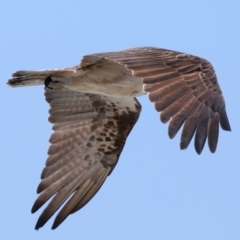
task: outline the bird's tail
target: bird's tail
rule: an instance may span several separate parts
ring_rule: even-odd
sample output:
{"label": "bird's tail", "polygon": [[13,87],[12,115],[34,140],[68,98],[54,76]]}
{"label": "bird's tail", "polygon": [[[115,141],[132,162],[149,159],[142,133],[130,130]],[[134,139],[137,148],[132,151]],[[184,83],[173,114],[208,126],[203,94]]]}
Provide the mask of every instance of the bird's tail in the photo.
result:
{"label": "bird's tail", "polygon": [[55,77],[66,78],[70,78],[74,73],[74,69],[72,68],[67,68],[63,69],[54,69],[46,70],[30,71],[24,70],[18,71],[12,74],[12,79],[9,79],[7,83],[9,85],[13,87],[17,87],[30,86],[44,85],[44,82],[46,78],[50,76]]}

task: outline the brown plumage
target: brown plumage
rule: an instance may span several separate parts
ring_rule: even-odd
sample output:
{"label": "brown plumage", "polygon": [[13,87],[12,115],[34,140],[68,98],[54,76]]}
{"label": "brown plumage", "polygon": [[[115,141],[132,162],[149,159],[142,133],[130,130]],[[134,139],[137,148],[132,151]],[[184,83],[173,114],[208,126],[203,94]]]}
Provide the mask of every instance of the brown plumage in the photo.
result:
{"label": "brown plumage", "polygon": [[80,64],[75,67],[57,70],[27,71],[19,71],[13,74],[13,78],[8,81],[9,86],[18,86],[45,85],[45,97],[50,106],[50,115],[49,120],[53,125],[53,132],[51,136],[47,162],[41,176],[42,180],[39,185],[37,191],[39,195],[32,208],[32,212],[35,212],[52,197],[51,201],[40,216],[35,229],[42,227],[57,210],[63,205],[54,221],[53,229],[60,225],[68,215],[79,210],[94,196],[116,165],[128,135],[139,117],[141,106],[135,98],[146,93],[158,112],[161,112],[160,118],[163,123],[170,121],[168,133],[170,138],[174,137],[183,125],[180,145],[180,149],[186,149],[195,133],[194,143],[197,154],[201,153],[207,138],[210,151],[215,152],[217,146],[219,127],[219,123],[223,130],[231,131],[226,112],[224,99],[213,68],[209,62],[201,58],[183,53],[158,48],[144,47],[115,52],[95,54],[84,56]]}

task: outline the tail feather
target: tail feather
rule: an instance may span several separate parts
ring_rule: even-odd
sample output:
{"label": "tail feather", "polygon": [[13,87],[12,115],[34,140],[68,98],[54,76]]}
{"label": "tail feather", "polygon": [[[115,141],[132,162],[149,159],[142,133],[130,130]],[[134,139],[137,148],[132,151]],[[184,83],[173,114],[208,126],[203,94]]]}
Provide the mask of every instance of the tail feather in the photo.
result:
{"label": "tail feather", "polygon": [[8,80],[7,84],[13,87],[36,86],[39,85],[44,85],[44,83],[45,79],[49,76],[60,77],[68,78],[72,76],[74,72],[75,72],[73,68],[66,68],[64,69],[57,69],[43,70],[33,71],[21,70],[14,73],[12,75],[13,78]]}

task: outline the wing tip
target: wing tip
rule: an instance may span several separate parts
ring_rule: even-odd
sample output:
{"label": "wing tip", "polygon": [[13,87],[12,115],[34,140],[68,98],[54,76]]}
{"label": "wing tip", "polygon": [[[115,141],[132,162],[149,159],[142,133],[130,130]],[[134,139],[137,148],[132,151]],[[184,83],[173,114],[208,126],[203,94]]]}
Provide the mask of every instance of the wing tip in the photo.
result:
{"label": "wing tip", "polygon": [[201,155],[203,148],[204,147],[200,148],[195,147],[195,151],[196,151],[198,155]]}
{"label": "wing tip", "polygon": [[51,228],[51,230],[55,230],[60,224],[55,224],[55,222],[54,222]]}
{"label": "wing tip", "polygon": [[36,200],[31,209],[31,213],[33,214],[42,206],[38,206],[40,205],[36,202],[38,201]]}
{"label": "wing tip", "polygon": [[38,220],[35,226],[35,230],[37,230],[37,231],[42,227],[43,227],[44,224],[43,224]]}
{"label": "wing tip", "polygon": [[190,142],[186,143],[187,142],[180,142],[180,150],[186,150],[188,147]]}
{"label": "wing tip", "polygon": [[226,111],[220,114],[220,124],[222,129],[226,131],[232,131],[231,128],[228,118],[227,113],[226,115]]}

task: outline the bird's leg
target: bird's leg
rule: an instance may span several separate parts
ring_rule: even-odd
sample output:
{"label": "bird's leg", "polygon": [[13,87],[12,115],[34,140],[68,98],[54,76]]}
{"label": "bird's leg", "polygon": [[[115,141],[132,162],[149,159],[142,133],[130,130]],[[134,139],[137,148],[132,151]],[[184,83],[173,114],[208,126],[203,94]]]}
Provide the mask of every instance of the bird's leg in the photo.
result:
{"label": "bird's leg", "polygon": [[48,88],[52,90],[57,90],[62,88],[70,82],[70,79],[65,77],[48,76],[45,80],[44,83],[46,88]]}

